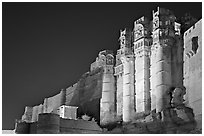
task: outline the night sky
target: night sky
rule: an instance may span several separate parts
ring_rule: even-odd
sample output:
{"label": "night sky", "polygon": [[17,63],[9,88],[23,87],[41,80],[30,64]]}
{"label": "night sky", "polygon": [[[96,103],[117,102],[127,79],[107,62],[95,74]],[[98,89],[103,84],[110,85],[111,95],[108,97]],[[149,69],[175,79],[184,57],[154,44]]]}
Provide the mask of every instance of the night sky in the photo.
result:
{"label": "night sky", "polygon": [[202,15],[202,3],[115,3],[36,3],[20,3],[3,3],[2,6],[2,100],[2,125],[3,129],[14,129],[14,123],[15,119],[20,119],[24,111],[24,106],[33,106],[42,103],[44,98],[52,96],[59,93],[60,89],[65,88],[77,82],[81,75],[89,70],[90,64],[94,61],[97,56],[99,51],[106,49],[113,50],[115,53],[119,46],[118,40],[119,36],[119,31],[125,27],[133,29],[133,22],[137,19],[144,15],[151,18],[152,10],[156,10],[157,6],[167,8],[173,11],[177,17],[183,16],[186,12],[190,12],[195,18],[200,19]]}

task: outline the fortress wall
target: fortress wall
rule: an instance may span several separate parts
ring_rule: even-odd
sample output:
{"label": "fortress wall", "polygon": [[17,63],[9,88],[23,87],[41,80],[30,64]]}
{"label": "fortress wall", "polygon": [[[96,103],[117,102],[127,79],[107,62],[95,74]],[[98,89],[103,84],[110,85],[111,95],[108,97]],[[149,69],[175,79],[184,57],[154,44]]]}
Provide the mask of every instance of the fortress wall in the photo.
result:
{"label": "fortress wall", "polygon": [[182,89],[183,85],[183,41],[180,36],[175,36],[176,43],[172,46],[171,51],[172,55],[171,56],[171,69],[172,85],[174,87],[181,87]]}
{"label": "fortress wall", "polygon": [[29,129],[30,134],[36,134],[37,132],[37,122],[32,122],[34,123],[30,123],[30,131]]}
{"label": "fortress wall", "polygon": [[[22,118],[22,120],[34,122],[38,121],[39,113],[57,113],[57,110],[62,104],[79,107],[78,118],[85,114],[94,118],[99,122],[105,120],[104,122],[108,122],[115,117],[113,116],[108,116],[115,112],[115,105],[117,105],[117,116],[123,116],[123,121],[127,122],[131,121],[136,106],[137,112],[145,111],[147,103],[145,99],[150,96],[145,95],[147,91],[151,90],[151,109],[160,112],[169,107],[169,96],[168,92],[171,87],[181,87],[184,85],[186,88],[185,103],[192,108],[197,121],[202,121],[202,51],[202,35],[201,20],[184,33],[184,39],[182,42],[181,37],[177,36],[169,39],[171,43],[165,44],[160,43],[159,39],[153,39],[156,41],[152,46],[151,59],[144,57],[134,62],[134,58],[128,55],[130,50],[125,47],[124,51],[126,55],[121,58],[123,67],[122,73],[117,74],[116,84],[113,70],[114,63],[110,65],[105,63],[110,63],[104,54],[104,50],[100,53],[101,57],[97,58],[95,62],[91,64],[91,71],[84,74],[78,82],[62,91],[56,95],[49,98],[44,98],[44,103],[33,107],[30,109],[25,108],[25,112]],[[60,129],[64,131],[68,130],[66,122],[65,122]],[[57,120],[57,128],[55,133],[59,133],[59,120]],[[115,101],[115,87],[117,87],[117,101]],[[135,64],[139,65],[134,69]],[[35,129],[36,125],[34,125],[33,131]],[[148,77],[150,73],[151,77]],[[149,78],[151,82],[149,84]]]}
{"label": "fortress wall", "polygon": [[[186,104],[192,108],[196,118],[201,118],[202,114],[202,20],[200,20],[193,26],[187,30],[184,34],[184,72],[184,86],[186,87],[186,91],[185,100]],[[198,47],[196,51],[196,46]]]}
{"label": "fortress wall", "polygon": [[50,113],[44,113],[42,114],[41,115],[40,113],[38,122],[37,127],[37,134],[57,134],[59,133],[60,123],[60,119],[59,115]]}
{"label": "fortress wall", "polygon": [[30,107],[26,106],[25,109],[25,111],[22,117],[22,121],[29,122],[33,121],[32,120],[32,117],[33,107]]}
{"label": "fortress wall", "polygon": [[44,101],[44,103],[33,107],[30,107],[29,110],[26,106],[25,111],[25,112],[23,116],[22,115],[22,120],[25,120],[27,122],[34,122],[38,121],[38,115],[41,113],[49,113],[53,112],[57,113],[57,108],[61,106],[61,105],[65,103],[65,92],[63,89],[60,93],[54,96],[49,98],[45,98]]}
{"label": "fortress wall", "polygon": [[117,107],[117,115],[118,117],[122,117],[123,102],[123,75],[121,74],[119,74],[117,80],[117,90],[116,95],[117,93],[117,105],[116,103]]}
{"label": "fortress wall", "polygon": [[73,92],[73,96],[70,101],[69,104],[69,106],[74,106],[78,107],[77,113],[78,117],[82,116],[82,115],[86,114],[93,117],[99,121],[100,121],[99,112],[100,114],[100,104],[99,100],[101,99],[102,85],[102,73],[103,73],[101,68],[98,68],[90,72],[88,72],[83,75],[82,76],[77,83],[75,91]]}
{"label": "fortress wall", "polygon": [[16,134],[29,134],[30,132],[29,133],[30,129],[30,124],[25,122],[20,122],[22,121],[19,122],[18,120],[15,125],[15,130],[14,130]]}
{"label": "fortress wall", "polygon": [[[101,129],[96,122],[92,121],[80,120],[73,120],[60,118],[60,133],[63,134],[63,133],[66,134],[70,134],[74,133],[77,134],[82,133],[93,134],[102,133],[102,130]],[[74,127],[73,125],[74,123]]]}
{"label": "fortress wall", "polygon": [[32,122],[36,122],[38,119],[38,106],[34,106],[33,108],[32,115]]}
{"label": "fortress wall", "polygon": [[46,98],[44,101],[44,105],[43,103],[45,110],[44,108],[44,113],[50,113],[54,111],[64,103],[64,96],[65,94],[63,90],[60,92],[60,93],[52,97]]}
{"label": "fortress wall", "polygon": [[77,83],[75,83],[75,84],[67,88],[66,87],[66,92],[65,96],[66,94],[65,98],[66,96],[65,105],[69,105],[74,94],[75,89],[76,91]]}
{"label": "fortress wall", "polygon": [[37,106],[35,106],[33,107],[32,116],[32,121],[30,122],[34,122],[38,121],[38,115],[41,113],[43,113],[43,105],[41,104]]}

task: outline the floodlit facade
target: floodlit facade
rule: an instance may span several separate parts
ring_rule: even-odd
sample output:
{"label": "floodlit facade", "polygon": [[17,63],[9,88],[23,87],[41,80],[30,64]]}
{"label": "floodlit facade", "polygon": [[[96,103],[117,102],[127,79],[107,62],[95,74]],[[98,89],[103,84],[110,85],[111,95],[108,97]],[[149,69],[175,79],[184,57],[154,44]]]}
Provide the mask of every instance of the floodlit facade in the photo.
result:
{"label": "floodlit facade", "polygon": [[22,120],[28,122],[38,122],[38,114],[43,113],[55,113],[59,114],[61,118],[76,120],[86,114],[95,119],[101,125],[107,125],[118,121],[126,123],[133,122],[138,119],[148,122],[147,118],[151,117],[150,121],[157,120],[170,122],[174,122],[173,116],[178,117],[185,121],[182,117],[187,116],[188,120],[197,122],[197,126],[201,127],[202,121],[202,67],[202,19],[196,23],[183,34],[181,34],[181,24],[178,23],[174,14],[170,10],[158,7],[152,14],[153,20],[150,20],[144,16],[134,21],[134,29],[126,29],[120,30],[119,43],[119,48],[115,56],[112,51],[108,50],[100,51],[95,61],[91,64],[89,72],[85,73],[77,83],[63,90],[58,94],[49,98],[45,98],[44,103],[38,106],[30,107],[26,107]]}

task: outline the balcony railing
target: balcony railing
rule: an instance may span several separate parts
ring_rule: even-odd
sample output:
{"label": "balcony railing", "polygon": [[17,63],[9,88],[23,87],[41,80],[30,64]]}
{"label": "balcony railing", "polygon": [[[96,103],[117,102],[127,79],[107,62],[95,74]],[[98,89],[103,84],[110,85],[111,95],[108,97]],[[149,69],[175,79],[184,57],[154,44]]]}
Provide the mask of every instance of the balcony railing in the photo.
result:
{"label": "balcony railing", "polygon": [[117,66],[113,69],[115,69],[114,74],[114,75],[118,75],[123,73],[123,65],[122,64]]}

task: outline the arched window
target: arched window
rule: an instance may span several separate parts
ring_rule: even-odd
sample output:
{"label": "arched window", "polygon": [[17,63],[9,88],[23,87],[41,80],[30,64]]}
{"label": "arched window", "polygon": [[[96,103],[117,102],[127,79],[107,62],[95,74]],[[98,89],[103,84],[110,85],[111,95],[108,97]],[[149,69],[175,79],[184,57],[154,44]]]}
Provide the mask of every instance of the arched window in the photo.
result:
{"label": "arched window", "polygon": [[112,55],[108,54],[106,57],[106,64],[109,65],[113,65],[113,63],[114,57]]}

